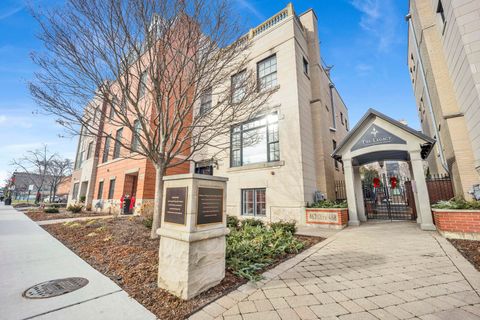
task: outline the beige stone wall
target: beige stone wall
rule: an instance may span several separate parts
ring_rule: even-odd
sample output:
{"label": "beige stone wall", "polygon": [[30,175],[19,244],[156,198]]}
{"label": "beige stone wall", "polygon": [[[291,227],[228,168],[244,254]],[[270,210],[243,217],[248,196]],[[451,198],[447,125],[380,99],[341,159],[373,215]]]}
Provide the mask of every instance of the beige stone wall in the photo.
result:
{"label": "beige stone wall", "polygon": [[[452,17],[452,4],[457,4],[462,1],[442,1],[447,21],[445,28],[436,12],[438,0],[416,0],[410,2],[410,12],[417,39],[421,57],[417,56],[414,46],[413,34],[409,30],[409,42],[408,63],[420,118],[422,122],[422,128],[425,133],[441,141],[442,151],[439,143],[429,159],[431,173],[444,173],[439,155],[441,150],[444,155],[454,182],[456,194],[470,197],[468,193],[472,185],[480,182],[480,178],[475,169],[474,151],[478,150],[472,137],[472,132],[469,128],[468,122],[475,121],[475,115],[467,114],[463,96],[474,82],[467,79],[466,73],[472,73],[467,70],[460,70],[464,64],[461,60],[461,53],[465,48],[459,36],[456,41],[455,21]],[[423,63],[435,119],[437,123],[437,129],[434,125],[427,101],[427,91],[423,85],[421,71],[419,64],[420,57]]]}
{"label": "beige stone wall", "polygon": [[[266,188],[267,215],[260,218],[268,221],[289,220],[293,219],[305,224],[304,205],[313,201],[315,191],[319,191],[332,199],[335,199],[334,180],[344,180],[341,163],[337,171],[334,166],[334,161],[330,156],[333,151],[333,139],[339,144],[347,132],[348,112],[344,103],[335,88],[330,89],[331,80],[321,64],[317,22],[317,17],[311,9],[297,18],[292,15],[254,38],[250,54],[250,68],[256,68],[257,62],[273,54],[277,56],[277,74],[278,88],[269,101],[270,109],[279,113],[280,162],[254,164],[230,168],[230,153],[226,151],[218,155],[218,167],[214,169],[214,175],[228,177],[227,192],[227,214],[241,216],[241,190],[249,188]],[[330,92],[333,94],[336,129],[333,128],[331,100]],[[197,159],[208,158],[213,152],[205,151]],[[308,73],[304,73],[303,64],[304,57],[308,62]],[[343,124],[340,118],[343,114]]]}

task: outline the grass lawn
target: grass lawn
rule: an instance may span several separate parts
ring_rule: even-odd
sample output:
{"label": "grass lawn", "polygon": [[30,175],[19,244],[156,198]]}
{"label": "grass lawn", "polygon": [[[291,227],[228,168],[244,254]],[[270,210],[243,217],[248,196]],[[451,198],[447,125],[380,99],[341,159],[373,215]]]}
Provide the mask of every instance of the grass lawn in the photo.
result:
{"label": "grass lawn", "polygon": [[[248,231],[243,232],[240,227],[234,232],[235,238],[227,239],[228,247],[226,276],[222,282],[215,287],[188,301],[180,299],[157,287],[158,259],[159,240],[153,240],[149,238],[150,230],[145,226],[143,217],[131,217],[127,219],[103,219],[42,226],[49,232],[96,269],[106,275],[120,286],[131,296],[153,313],[160,319],[184,319],[200,308],[236,288],[248,280],[240,275],[245,272],[255,279],[259,273],[294,255],[310,246],[324,239],[313,237],[294,237],[294,242],[287,236],[279,238],[281,231],[273,231],[277,235],[264,233],[259,237],[260,230]],[[291,241],[290,246],[300,248],[291,252],[282,251],[279,244],[283,241]],[[258,258],[253,254],[248,252],[249,243],[258,250],[262,247],[270,251],[261,253]],[[254,267],[245,269],[245,263],[244,259],[258,259],[259,264]],[[289,248],[284,242],[283,248]],[[232,248],[233,241],[237,248]],[[259,241],[265,242],[260,246]]]}

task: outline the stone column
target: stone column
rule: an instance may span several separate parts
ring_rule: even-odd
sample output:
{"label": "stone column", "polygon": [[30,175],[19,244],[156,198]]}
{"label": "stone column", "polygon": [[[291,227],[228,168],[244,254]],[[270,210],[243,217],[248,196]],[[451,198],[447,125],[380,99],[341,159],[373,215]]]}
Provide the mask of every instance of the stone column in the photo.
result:
{"label": "stone column", "polygon": [[365,208],[364,201],[362,184],[360,172],[360,167],[358,166],[354,166],[353,168],[355,189],[355,193],[358,217],[361,222],[366,222],[367,220],[365,213]]}
{"label": "stone column", "polygon": [[356,226],[361,225],[358,218],[357,203],[355,195],[355,182],[353,169],[351,159],[343,159],[344,168],[345,184],[347,200],[349,212],[349,220],[348,225],[352,226]]}
{"label": "stone column", "polygon": [[161,226],[157,231],[160,236],[158,286],[183,299],[189,299],[218,284],[225,277],[225,263],[226,241],[225,236],[230,232],[226,225],[226,184],[227,178],[196,174],[182,174],[165,177]]}
{"label": "stone column", "polygon": [[416,187],[416,183],[414,179],[413,172],[412,161],[408,162],[410,173],[411,178],[412,190],[414,197],[415,209],[417,212],[417,218],[416,220],[417,224],[421,224],[421,216],[419,212],[418,206],[419,202],[418,195]]}
{"label": "stone column", "polygon": [[416,201],[417,215],[421,217],[420,220],[420,226],[422,230],[437,230],[433,222],[431,209],[423,164],[423,161],[420,154],[420,150],[415,151],[410,151],[411,166],[415,185],[414,186],[414,192],[417,192]]}

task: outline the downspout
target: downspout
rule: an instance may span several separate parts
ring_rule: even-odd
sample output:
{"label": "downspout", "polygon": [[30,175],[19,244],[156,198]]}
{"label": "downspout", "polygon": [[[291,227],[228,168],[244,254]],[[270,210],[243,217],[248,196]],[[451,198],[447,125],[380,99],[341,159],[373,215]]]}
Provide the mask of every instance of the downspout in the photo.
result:
{"label": "downspout", "polygon": [[335,87],[333,83],[330,83],[329,85],[330,95],[330,99],[332,114],[332,128],[335,129],[336,129],[336,113],[334,101],[333,92],[333,88]]}
{"label": "downspout", "polygon": [[443,145],[441,139],[440,132],[439,132],[437,123],[433,109],[431,101],[429,88],[427,84],[425,71],[423,65],[422,57],[421,57],[416,35],[413,25],[412,20],[412,16],[410,13],[404,18],[408,21],[410,32],[412,33],[415,50],[418,59],[422,81],[426,94],[426,99],[429,110],[432,120],[436,137],[437,137],[437,150],[438,150],[442,166],[448,174],[449,173],[449,169],[443,153]]}

